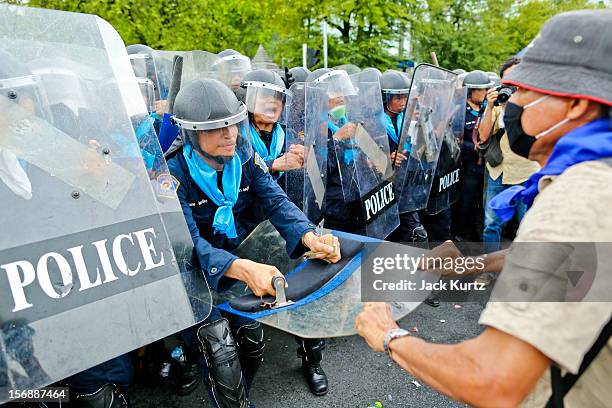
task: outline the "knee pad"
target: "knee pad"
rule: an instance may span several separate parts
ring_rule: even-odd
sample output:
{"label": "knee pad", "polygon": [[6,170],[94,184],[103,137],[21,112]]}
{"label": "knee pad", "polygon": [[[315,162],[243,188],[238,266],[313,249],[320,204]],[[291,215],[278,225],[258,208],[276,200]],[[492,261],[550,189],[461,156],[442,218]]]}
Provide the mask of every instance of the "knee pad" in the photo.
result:
{"label": "knee pad", "polygon": [[197,337],[206,360],[209,371],[209,377],[213,399],[216,405],[221,408],[246,408],[248,404],[245,386],[238,354],[238,348],[231,332],[227,319],[220,319],[200,326],[197,332]]}
{"label": "knee pad", "polygon": [[255,358],[263,357],[263,354],[265,346],[263,327],[259,322],[256,321],[246,324],[238,328],[236,335],[236,342],[238,345],[238,351],[240,355]]}

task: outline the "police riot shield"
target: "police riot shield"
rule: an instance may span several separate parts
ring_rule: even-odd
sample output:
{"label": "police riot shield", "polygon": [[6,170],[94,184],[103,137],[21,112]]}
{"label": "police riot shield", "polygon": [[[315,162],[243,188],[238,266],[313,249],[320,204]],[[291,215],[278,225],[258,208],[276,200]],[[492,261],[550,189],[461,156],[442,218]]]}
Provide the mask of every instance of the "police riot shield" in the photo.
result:
{"label": "police riot shield", "polygon": [[[373,254],[383,246],[394,246],[386,249],[415,258],[424,256],[425,250],[418,248],[371,239],[366,239],[369,243],[359,242],[358,246],[354,247],[355,241],[362,241],[363,237],[326,230],[322,232],[339,235],[343,259],[337,264],[318,266],[312,264],[320,261],[297,259],[291,259],[287,256],[284,240],[268,220],[261,224],[248,236],[234,253],[238,256],[258,262],[276,266],[285,276],[289,285],[286,291],[286,296],[297,289],[291,285],[302,285],[311,280],[303,277],[314,271],[312,279],[318,280],[327,273],[327,268],[335,268],[333,276],[299,299],[291,297],[287,298],[289,302],[283,305],[274,305],[266,304],[259,299],[254,299],[261,307],[254,303],[252,311],[239,310],[238,305],[245,305],[243,299],[253,297],[246,285],[240,282],[222,295],[218,295],[219,309],[235,314],[257,320],[264,324],[304,338],[327,338],[356,335],[355,319],[363,307],[362,298],[363,285],[362,278],[368,271],[362,272],[362,267]],[[419,291],[404,298],[409,301],[389,302],[395,321],[403,318],[416,308],[428,295],[430,291]],[[415,281],[426,277],[425,273],[416,273]],[[424,279],[436,282],[437,276],[433,275]],[[299,278],[295,278],[301,274],[306,274]],[[315,270],[307,271],[314,266]]]}
{"label": "police riot shield", "polygon": [[[32,389],[50,384],[200,322],[208,316],[211,308],[210,289],[193,260],[193,244],[175,193],[176,181],[169,173],[153,131],[121,38],[109,24],[96,16],[14,6],[0,5],[0,200],[2,204],[0,244],[0,401],[4,402],[10,389]],[[88,104],[61,116],[49,103],[48,95],[54,95],[55,103],[75,108],[73,99],[61,100],[60,88],[73,87],[80,82],[83,86],[74,89]],[[27,67],[42,55],[54,57],[54,80],[45,80],[45,66]]]}
{"label": "police riot shield", "polygon": [[461,178],[461,146],[463,142],[465,119],[465,111],[467,92],[467,88],[462,87],[460,81],[456,81],[457,86],[454,92],[448,115],[446,127],[444,131],[443,139],[436,170],[426,210],[430,214],[436,214],[447,209],[458,200],[460,182]]}
{"label": "police riot shield", "polygon": [[354,87],[357,92],[344,96],[346,111],[345,117],[340,118],[338,122],[339,129],[333,134],[335,155],[340,174],[344,199],[351,217],[359,226],[359,232],[370,237],[384,239],[399,225],[398,207],[392,180],[393,173],[386,130],[379,82],[359,82],[357,77],[352,77]]}
{"label": "police riot shield", "polygon": [[144,51],[137,53],[128,55],[133,70],[143,98],[149,112],[154,112],[155,102],[162,99],[160,91],[160,84],[158,75],[157,62],[153,57],[152,53]]}
{"label": "police riot shield", "polygon": [[157,72],[157,76],[159,84],[159,96],[161,100],[167,100],[169,90],[171,86],[173,71],[176,56],[184,56],[185,52],[181,51],[169,51],[155,50],[153,53],[153,58]]}
{"label": "police riot shield", "polygon": [[322,218],[324,209],[325,188],[327,175],[327,97],[324,86],[317,86],[311,83],[296,83],[291,86],[290,91],[292,97],[286,105],[286,152],[297,147],[303,151],[304,164],[302,168],[286,171],[284,179],[284,188],[292,202],[298,206],[311,221],[318,224]]}
{"label": "police riot shield", "polygon": [[434,178],[444,135],[448,121],[448,112],[455,87],[456,74],[438,67],[426,64],[420,64],[415,69],[412,77],[411,88],[404,116],[399,143],[398,153],[402,153],[405,157],[399,164],[395,163],[394,183],[399,200],[399,213],[416,211],[426,207]]}
{"label": "police riot shield", "polygon": [[195,50],[193,51],[185,52],[183,55],[183,63],[181,84],[185,85],[190,81],[197,79],[220,79],[219,69],[222,69],[223,63],[217,55],[204,51]]}

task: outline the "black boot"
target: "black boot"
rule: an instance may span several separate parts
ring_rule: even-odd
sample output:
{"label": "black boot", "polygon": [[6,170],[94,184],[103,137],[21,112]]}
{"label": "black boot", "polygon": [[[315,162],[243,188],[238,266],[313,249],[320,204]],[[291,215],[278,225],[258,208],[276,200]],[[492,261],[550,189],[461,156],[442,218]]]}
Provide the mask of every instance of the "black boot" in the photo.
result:
{"label": "black boot", "polygon": [[432,307],[439,307],[440,305],[440,300],[438,296],[433,294],[430,294],[425,300],[424,302],[428,305]]}
{"label": "black boot", "polygon": [[308,384],[311,391],[314,395],[319,396],[325,395],[328,391],[328,382],[327,377],[320,364],[322,357],[322,351],[325,347],[325,343],[323,339],[295,339],[299,341],[298,355],[302,358],[302,368]]}
{"label": "black boot", "polygon": [[242,326],[237,330],[236,337],[236,341],[238,345],[238,350],[240,361],[248,393],[250,389],[255,375],[263,361],[264,345],[265,347],[263,328],[259,322],[256,321]]}
{"label": "black boot", "polygon": [[201,326],[197,331],[197,336],[206,360],[209,372],[210,389],[215,406],[221,408],[248,408],[247,395],[236,344],[226,319],[220,319]]}
{"label": "black boot", "polygon": [[76,393],[71,396],[71,406],[77,408],[130,408],[131,406],[129,401],[126,395],[122,393],[121,388],[114,384],[107,384],[92,393]]}
{"label": "black boot", "polygon": [[174,389],[177,394],[183,396],[187,395],[194,391],[198,386],[201,380],[201,372],[199,364],[199,353],[190,351],[184,346],[184,359],[180,360],[173,360],[171,372],[173,375]]}

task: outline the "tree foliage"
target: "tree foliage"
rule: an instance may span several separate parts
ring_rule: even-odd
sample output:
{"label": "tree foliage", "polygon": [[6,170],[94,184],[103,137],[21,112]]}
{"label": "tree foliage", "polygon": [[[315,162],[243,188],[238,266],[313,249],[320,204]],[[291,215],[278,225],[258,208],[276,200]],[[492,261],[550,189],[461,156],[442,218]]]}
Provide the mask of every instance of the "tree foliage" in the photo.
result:
{"label": "tree foliage", "polygon": [[[0,2],[19,3],[37,7],[96,14],[109,21],[121,35],[126,44],[143,43],[156,49],[179,50],[197,49],[218,52],[226,48],[232,48],[251,56],[255,55],[258,45],[262,43],[276,63],[288,66],[300,65],[303,42],[316,49],[322,50],[323,23],[328,25],[329,66],[351,63],[362,67],[373,66],[383,69],[394,67],[399,59],[430,62],[430,52],[435,51],[442,67],[493,70],[505,59],[523,49],[537,34],[543,23],[551,16],[562,11],[609,5],[610,1],[584,0],[299,0],[260,0],[253,2],[232,0],[0,0]],[[407,38],[411,48],[398,57],[398,44]]]}

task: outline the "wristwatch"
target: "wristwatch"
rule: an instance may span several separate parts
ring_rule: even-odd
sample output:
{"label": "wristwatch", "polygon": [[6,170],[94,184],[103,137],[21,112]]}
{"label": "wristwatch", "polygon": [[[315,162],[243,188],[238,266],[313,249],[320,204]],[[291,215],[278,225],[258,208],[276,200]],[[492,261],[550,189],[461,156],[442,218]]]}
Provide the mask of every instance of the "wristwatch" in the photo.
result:
{"label": "wristwatch", "polygon": [[392,358],[391,354],[391,350],[389,349],[389,345],[392,340],[403,337],[409,336],[410,334],[409,332],[403,329],[395,328],[397,329],[392,329],[388,331],[384,338],[383,344],[385,353],[389,355],[390,358]]}

